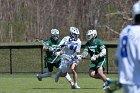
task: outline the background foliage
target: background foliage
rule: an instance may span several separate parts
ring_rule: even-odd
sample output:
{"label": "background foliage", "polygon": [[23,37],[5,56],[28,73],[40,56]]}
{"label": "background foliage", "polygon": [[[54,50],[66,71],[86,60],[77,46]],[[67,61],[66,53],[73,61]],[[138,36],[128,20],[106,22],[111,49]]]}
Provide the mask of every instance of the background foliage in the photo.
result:
{"label": "background foliage", "polygon": [[[98,31],[99,36],[106,40],[113,40],[117,38],[122,28],[128,23],[127,18],[129,17],[132,4],[138,0],[0,0],[0,42],[11,42],[30,41],[34,41],[38,38],[40,39],[48,37],[51,29],[53,28],[57,28],[61,31],[60,36],[62,37],[68,34],[68,30],[70,26],[74,26],[78,27],[81,33],[80,37],[82,41],[85,41],[85,34],[88,29],[95,27]],[[124,16],[126,20],[123,20]]]}

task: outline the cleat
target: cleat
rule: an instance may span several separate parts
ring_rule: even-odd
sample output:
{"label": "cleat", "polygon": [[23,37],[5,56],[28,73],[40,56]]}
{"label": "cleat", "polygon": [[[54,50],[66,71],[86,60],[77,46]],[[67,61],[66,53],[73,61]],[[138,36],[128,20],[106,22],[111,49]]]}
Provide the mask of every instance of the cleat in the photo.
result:
{"label": "cleat", "polygon": [[103,89],[107,92],[105,93],[113,93],[112,89],[111,91],[109,87],[107,88],[106,86],[106,89]]}
{"label": "cleat", "polygon": [[76,84],[72,86],[72,89],[80,89],[80,87]]}
{"label": "cleat", "polygon": [[113,93],[113,92],[110,87],[110,84],[112,84],[112,80],[109,78],[107,78],[107,81],[103,84],[103,88],[106,92],[107,93]]}
{"label": "cleat", "polygon": [[109,86],[112,81],[111,79],[107,78],[107,80],[108,81],[104,82],[103,87],[103,89],[111,88]]}
{"label": "cleat", "polygon": [[110,83],[112,83],[112,80],[109,78],[107,78],[107,84],[109,87]]}
{"label": "cleat", "polygon": [[36,76],[38,80],[38,81],[42,81],[42,78],[38,73],[37,76]]}
{"label": "cleat", "polygon": [[71,85],[71,89],[75,89],[75,86],[73,85]]}
{"label": "cleat", "polygon": [[103,88],[106,92],[107,93],[114,93],[110,90],[110,86],[105,85],[105,84],[104,82]]}
{"label": "cleat", "polygon": [[81,88],[77,85],[75,85],[75,89],[79,89]]}
{"label": "cleat", "polygon": [[105,85],[104,87],[103,85],[103,89],[105,89],[103,90],[110,89],[110,87]]}

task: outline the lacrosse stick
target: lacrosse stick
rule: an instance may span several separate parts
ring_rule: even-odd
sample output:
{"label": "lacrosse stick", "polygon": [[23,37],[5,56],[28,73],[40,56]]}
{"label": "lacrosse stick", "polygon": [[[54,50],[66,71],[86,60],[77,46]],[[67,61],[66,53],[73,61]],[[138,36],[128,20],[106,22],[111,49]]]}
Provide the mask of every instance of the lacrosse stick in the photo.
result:
{"label": "lacrosse stick", "polygon": [[58,54],[52,61],[52,62],[49,63],[54,63],[59,56]]}
{"label": "lacrosse stick", "polygon": [[45,44],[45,43],[43,39],[37,39],[37,41],[43,44],[44,46]]}
{"label": "lacrosse stick", "polygon": [[59,56],[61,56],[61,53],[65,47],[65,46],[61,49],[60,54],[59,54],[52,60],[53,61],[49,63],[54,63]]}
{"label": "lacrosse stick", "polygon": [[72,61],[71,56],[70,56],[66,54],[62,54],[62,56],[60,57],[62,57],[68,61],[71,62]]}

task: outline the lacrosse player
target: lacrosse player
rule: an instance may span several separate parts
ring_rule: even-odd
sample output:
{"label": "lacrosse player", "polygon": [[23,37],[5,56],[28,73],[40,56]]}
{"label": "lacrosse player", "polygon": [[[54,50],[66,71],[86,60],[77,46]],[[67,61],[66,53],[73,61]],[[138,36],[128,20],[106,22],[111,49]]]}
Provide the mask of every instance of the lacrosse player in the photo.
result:
{"label": "lacrosse player", "polygon": [[104,83],[103,85],[103,89],[109,88],[109,86],[108,86],[111,81],[109,78],[107,78],[103,71],[105,70],[106,60],[106,49],[104,44],[102,40],[97,37],[97,31],[95,30],[88,30],[87,35],[86,33],[87,40],[87,44],[86,42],[85,47],[81,55],[78,55],[79,59],[84,58],[88,55],[88,53],[90,54],[91,58],[91,62],[89,66],[90,67],[89,70],[89,76],[93,78],[100,79],[102,79]]}
{"label": "lacrosse player", "polygon": [[[44,60],[45,66],[45,68],[48,68],[48,72],[47,72],[43,74],[37,74],[37,77],[39,81],[42,81],[42,78],[51,77],[53,69],[53,67],[54,67],[58,68],[60,64],[61,60],[60,61],[60,56],[58,56],[57,57],[56,52],[61,50],[59,49],[61,48],[57,47],[61,40],[59,37],[59,30],[55,29],[53,29],[52,28],[50,37],[46,40],[43,41],[43,49],[46,53]],[[66,74],[66,79],[71,83],[73,83],[69,74],[67,72]]]}
{"label": "lacrosse player", "polygon": [[70,67],[71,71],[72,71],[74,83],[71,87],[73,89],[78,89],[80,88],[77,83],[78,76],[76,70],[76,68],[79,62],[77,57],[77,53],[81,52],[80,51],[81,46],[81,42],[79,38],[79,33],[80,35],[78,28],[74,27],[70,27],[69,32],[70,32],[70,36],[67,36],[63,38],[59,45],[62,46],[63,46],[63,50],[61,56],[61,64],[59,68],[60,68],[56,75],[55,82],[58,82],[59,78],[62,74],[64,74],[68,72],[68,68]]}
{"label": "lacrosse player", "polygon": [[124,91],[124,93],[140,93],[140,1],[139,1],[133,5],[132,11],[132,15],[134,23],[134,24],[129,25],[124,28],[120,34],[119,42],[118,45],[116,53],[116,60],[115,62],[118,66],[119,77],[119,81],[122,85],[122,87]]}

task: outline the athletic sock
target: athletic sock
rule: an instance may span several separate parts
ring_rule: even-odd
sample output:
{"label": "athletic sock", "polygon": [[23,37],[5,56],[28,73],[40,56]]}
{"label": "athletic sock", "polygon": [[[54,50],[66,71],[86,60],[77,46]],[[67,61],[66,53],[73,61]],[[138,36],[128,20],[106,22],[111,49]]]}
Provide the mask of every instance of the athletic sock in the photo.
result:
{"label": "athletic sock", "polygon": [[67,72],[66,76],[65,76],[68,81],[72,81],[72,80],[69,74]]}

